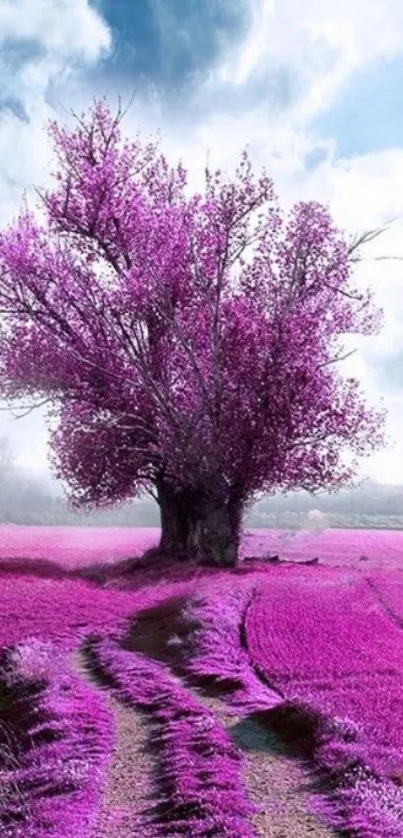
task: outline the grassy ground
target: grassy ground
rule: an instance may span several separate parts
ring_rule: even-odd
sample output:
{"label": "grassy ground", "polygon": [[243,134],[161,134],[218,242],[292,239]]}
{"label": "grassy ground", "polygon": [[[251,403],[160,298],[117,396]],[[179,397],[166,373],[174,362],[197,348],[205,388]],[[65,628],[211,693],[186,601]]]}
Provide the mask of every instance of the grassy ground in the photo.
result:
{"label": "grassy ground", "polygon": [[[400,715],[403,690],[403,534],[371,531],[280,532],[260,531],[244,533],[241,566],[231,571],[168,560],[140,560],[142,553],[159,539],[157,531],[0,528],[0,644],[7,655],[7,666],[0,671],[0,712],[17,748],[8,760],[5,737],[0,735],[0,831],[4,838],[101,838],[190,834],[198,838],[219,835],[233,838],[349,835],[361,838],[399,838],[403,833],[403,727]],[[278,563],[266,561],[275,553]]]}

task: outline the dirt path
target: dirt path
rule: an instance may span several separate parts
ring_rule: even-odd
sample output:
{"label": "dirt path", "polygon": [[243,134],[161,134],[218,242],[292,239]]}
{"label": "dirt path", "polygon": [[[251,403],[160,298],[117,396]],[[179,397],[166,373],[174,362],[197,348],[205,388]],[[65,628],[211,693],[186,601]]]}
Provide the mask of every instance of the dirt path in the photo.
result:
{"label": "dirt path", "polygon": [[[217,717],[226,728],[234,742],[245,756],[245,783],[251,801],[257,805],[259,811],[251,818],[257,835],[263,838],[335,838],[336,832],[322,823],[320,819],[309,811],[309,800],[313,784],[313,774],[302,759],[297,758],[290,748],[282,744],[279,738],[262,724],[251,717],[231,716],[223,699],[214,694],[216,688],[209,691],[194,688],[196,695]],[[126,647],[142,653],[167,665],[176,676],[181,676],[181,668],[178,663],[176,642],[172,644],[172,638],[183,635],[180,613],[183,602],[179,599],[174,599],[143,612],[127,640]],[[181,677],[189,690],[193,688]]]}
{"label": "dirt path", "polygon": [[[170,600],[142,613],[125,639],[124,646],[161,662],[187,686],[216,716],[225,727],[245,758],[245,782],[249,797],[259,810],[251,818],[257,836],[264,838],[333,838],[337,833],[323,824],[309,809],[309,800],[313,785],[313,774],[305,763],[266,726],[255,718],[230,715],[223,698],[214,687],[206,691],[188,683],[178,663],[178,645],[170,641],[184,630],[180,620],[182,600]],[[116,722],[116,747],[96,829],[96,838],[129,838],[152,835],[143,814],[153,804],[147,796],[152,788],[152,776],[155,769],[154,759],[148,748],[149,731],[146,718],[133,708],[118,701],[90,670],[84,650],[79,650],[73,656],[74,667],[82,677],[99,689],[104,690]]]}
{"label": "dirt path", "polygon": [[140,713],[133,708],[125,705],[119,701],[101,684],[88,667],[85,654],[82,650],[77,650],[72,657],[74,668],[85,680],[106,693],[106,698],[114,715],[116,727],[116,746],[114,750],[112,763],[98,819],[94,838],[130,838],[147,835],[145,820],[141,813],[151,805],[146,799],[151,787],[151,777],[154,765],[153,759],[147,748],[148,734],[147,727]]}
{"label": "dirt path", "polygon": [[337,833],[327,827],[313,814],[309,813],[309,790],[312,784],[312,776],[306,765],[281,743],[277,736],[253,718],[229,715],[225,704],[218,698],[204,695],[200,698],[216,715],[225,726],[234,742],[244,754],[246,763],[244,776],[250,799],[259,809],[251,819],[258,835],[267,838],[298,838],[334,838]]}

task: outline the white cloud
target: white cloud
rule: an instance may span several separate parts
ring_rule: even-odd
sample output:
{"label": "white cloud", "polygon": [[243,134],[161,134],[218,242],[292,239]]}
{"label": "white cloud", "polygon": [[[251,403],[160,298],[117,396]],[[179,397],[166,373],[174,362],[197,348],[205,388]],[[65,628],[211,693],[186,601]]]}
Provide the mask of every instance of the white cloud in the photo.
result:
{"label": "white cloud", "polygon": [[[19,97],[31,122],[24,123],[11,113],[3,113],[0,118],[0,187],[2,198],[0,205],[0,224],[8,223],[19,210],[22,188],[32,194],[32,186],[44,183],[49,177],[50,150],[44,130],[45,123],[55,115],[47,100],[47,88],[56,79],[65,80],[81,69],[92,65],[111,48],[111,33],[107,25],[86,0],[0,0],[0,61],[1,45],[10,40],[18,44],[26,42],[39,48],[21,67],[19,71],[7,72],[7,66],[2,67],[2,90]],[[10,437],[18,461],[30,467],[40,469],[46,462],[46,431],[42,411],[15,422],[7,413],[0,412],[0,431]]]}
{"label": "white cloud", "polygon": [[9,40],[18,44],[26,42],[39,48],[21,66],[19,70],[8,71],[6,62],[1,68],[3,93],[12,94],[21,102],[30,121],[26,124],[11,113],[2,114],[0,122],[0,184],[2,195],[0,218],[2,222],[14,214],[18,207],[21,189],[43,181],[48,175],[49,149],[43,127],[54,112],[47,100],[47,91],[50,84],[57,79],[66,80],[74,73],[94,64],[111,46],[111,33],[107,25],[86,0],[0,0],[0,61],[1,57],[1,45]]}
{"label": "white cloud", "polygon": [[352,72],[362,65],[380,58],[390,58],[403,48],[403,7],[400,0],[387,0],[382,4],[377,0],[337,0],[305,0],[302,6],[299,0],[251,0],[252,22],[249,32],[238,49],[231,49],[210,78],[210,85],[229,83],[239,88],[246,84],[256,71],[266,67],[268,75],[277,67],[287,68],[299,91],[294,116],[304,121],[311,118],[330,103],[342,85],[346,83]]}
{"label": "white cloud", "polygon": [[41,44],[46,52],[57,56],[57,64],[64,59],[68,61],[75,57],[86,62],[93,62],[97,60],[101,52],[110,48],[111,38],[109,30],[102,18],[89,4],[88,0],[0,0],[0,40],[17,39],[35,41]]}

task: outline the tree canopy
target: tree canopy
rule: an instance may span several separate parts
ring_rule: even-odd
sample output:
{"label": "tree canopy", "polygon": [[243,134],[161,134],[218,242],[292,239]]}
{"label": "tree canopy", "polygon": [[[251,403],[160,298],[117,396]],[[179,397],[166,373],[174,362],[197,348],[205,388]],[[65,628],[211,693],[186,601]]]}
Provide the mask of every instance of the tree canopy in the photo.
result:
{"label": "tree canopy", "polygon": [[281,210],[272,181],[264,170],[257,178],[245,151],[232,178],[206,169],[204,194],[188,195],[184,165],[170,166],[156,143],[122,140],[121,109],[115,117],[102,99],[70,129],[53,122],[49,127],[57,159],[53,188],[39,194],[46,218],[43,222],[25,206],[18,219],[0,233],[0,368],[2,397],[45,403],[58,424],[50,440],[55,472],[68,483],[73,501],[89,507],[115,503],[149,490],[160,500],[169,491],[201,513],[200,499],[212,498],[215,506],[234,510],[230,527],[233,539],[244,507],[261,492],[340,487],[356,472],[357,459],[382,443],[383,413],[367,405],[356,378],[342,376],[338,362],[347,356],[343,334],[374,334],[382,321],[370,292],[357,289],[352,276],[359,249],[371,233],[350,244],[336,227],[327,208],[314,201],[297,203],[287,215]]}

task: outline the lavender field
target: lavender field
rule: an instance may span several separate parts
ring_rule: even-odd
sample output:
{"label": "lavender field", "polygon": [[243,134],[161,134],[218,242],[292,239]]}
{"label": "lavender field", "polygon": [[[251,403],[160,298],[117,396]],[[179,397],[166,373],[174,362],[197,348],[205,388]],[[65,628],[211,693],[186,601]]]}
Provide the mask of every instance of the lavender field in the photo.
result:
{"label": "lavender field", "polygon": [[143,553],[158,542],[158,530],[3,527],[0,531],[0,641],[2,646],[0,681],[0,805],[1,835],[62,838],[182,835],[201,836],[390,836],[403,836],[403,534],[384,531],[339,531],[285,533],[257,530],[244,533],[241,565],[231,571],[188,563],[147,560]]}

